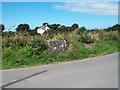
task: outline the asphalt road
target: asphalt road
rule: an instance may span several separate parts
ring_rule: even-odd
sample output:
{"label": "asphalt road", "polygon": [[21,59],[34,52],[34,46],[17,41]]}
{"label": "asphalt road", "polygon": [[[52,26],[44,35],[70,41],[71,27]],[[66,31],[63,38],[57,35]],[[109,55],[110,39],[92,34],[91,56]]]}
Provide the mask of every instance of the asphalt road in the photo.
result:
{"label": "asphalt road", "polygon": [[2,73],[2,83],[3,87],[8,88],[118,88],[118,53],[116,53],[112,54],[103,56],[86,59],[83,60],[66,62],[59,64],[55,64],[40,66],[35,67],[31,68],[14,69],[10,70],[3,70]]}

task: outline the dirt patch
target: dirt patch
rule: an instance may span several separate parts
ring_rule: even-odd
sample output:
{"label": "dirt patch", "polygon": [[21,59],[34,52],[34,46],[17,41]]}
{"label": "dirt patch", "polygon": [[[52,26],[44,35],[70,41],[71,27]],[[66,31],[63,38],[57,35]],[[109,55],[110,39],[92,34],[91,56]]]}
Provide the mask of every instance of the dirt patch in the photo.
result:
{"label": "dirt patch", "polygon": [[85,44],[85,48],[90,49],[94,46],[91,44]]}

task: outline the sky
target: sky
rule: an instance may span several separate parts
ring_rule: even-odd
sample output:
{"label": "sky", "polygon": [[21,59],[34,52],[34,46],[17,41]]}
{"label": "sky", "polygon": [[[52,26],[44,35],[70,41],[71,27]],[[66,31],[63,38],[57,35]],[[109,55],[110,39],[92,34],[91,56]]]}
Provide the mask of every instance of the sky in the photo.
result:
{"label": "sky", "polygon": [[10,29],[11,28],[12,30],[16,28],[19,24],[25,24],[23,23],[29,24],[31,29],[35,28],[35,27],[43,25],[41,24],[45,22],[46,22],[50,24],[58,23],[62,25],[70,26],[74,23],[76,23],[80,26],[78,27],[84,26],[88,29],[100,28],[104,28],[109,27],[113,25],[118,23],[118,5],[117,0],[108,0],[101,2],[102,1],[92,0],[92,2],[88,1],[88,2],[84,0],[85,1],[77,1],[71,2],[73,1],[67,2],[13,2],[3,1],[2,4],[2,23],[6,26],[6,30]]}

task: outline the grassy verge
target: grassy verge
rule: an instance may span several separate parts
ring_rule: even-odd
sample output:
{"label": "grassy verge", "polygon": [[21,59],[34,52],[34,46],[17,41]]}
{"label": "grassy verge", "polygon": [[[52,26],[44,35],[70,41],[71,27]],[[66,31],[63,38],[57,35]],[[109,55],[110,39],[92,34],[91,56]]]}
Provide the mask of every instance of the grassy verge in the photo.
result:
{"label": "grassy verge", "polygon": [[[42,35],[39,35],[31,36],[27,34],[20,34],[14,33],[16,34],[9,36],[11,35],[4,36],[2,42],[3,42],[2,47],[3,47],[2,52],[2,69],[21,68],[47,64],[58,62],[61,62],[74,60],[78,60],[86,58],[104,55],[109,54],[116,52],[118,52],[118,40],[119,40],[117,31],[103,31],[99,30],[101,31],[87,32],[87,31],[83,33],[83,32],[78,34],[76,31],[65,33],[58,33],[52,34],[47,33]],[[49,39],[66,40],[67,42],[67,47],[65,51],[60,53],[52,53],[47,51],[48,47],[46,40],[51,40]]]}
{"label": "grassy verge", "polygon": [[25,47],[17,50],[13,48],[9,47],[10,48],[4,48],[3,51],[3,55],[2,59],[3,57],[2,64],[3,62],[2,68],[4,69],[19,68],[35,66],[40,65],[48,64],[56,62],[61,62],[68,61],[72,60],[81,59],[92,57],[104,55],[116,52],[118,51],[118,42],[114,40],[109,40],[103,41],[105,40],[100,40],[96,42],[95,41],[92,45],[92,48],[90,49],[88,49],[84,47],[84,43],[80,42],[77,41],[77,42],[72,43],[72,46],[69,46],[66,50],[65,52],[57,53],[52,53],[45,51],[41,52],[38,54],[30,54],[30,47],[28,46]]}

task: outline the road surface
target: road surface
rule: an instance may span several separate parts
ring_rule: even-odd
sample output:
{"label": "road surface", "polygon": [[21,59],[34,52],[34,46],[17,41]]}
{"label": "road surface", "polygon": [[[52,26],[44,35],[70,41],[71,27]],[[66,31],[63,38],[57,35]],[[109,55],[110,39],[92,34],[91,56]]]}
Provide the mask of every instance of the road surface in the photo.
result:
{"label": "road surface", "polygon": [[4,88],[118,88],[118,53],[115,53],[113,54],[102,56],[86,59],[77,61],[64,62],[60,64],[55,64],[39,66],[31,68],[14,69],[8,70],[3,70],[2,73],[3,78],[2,83]]}

